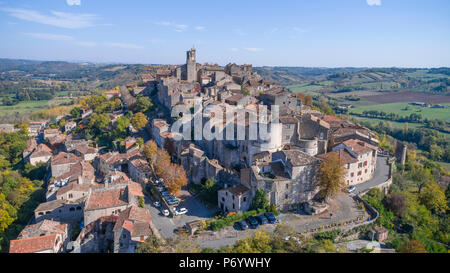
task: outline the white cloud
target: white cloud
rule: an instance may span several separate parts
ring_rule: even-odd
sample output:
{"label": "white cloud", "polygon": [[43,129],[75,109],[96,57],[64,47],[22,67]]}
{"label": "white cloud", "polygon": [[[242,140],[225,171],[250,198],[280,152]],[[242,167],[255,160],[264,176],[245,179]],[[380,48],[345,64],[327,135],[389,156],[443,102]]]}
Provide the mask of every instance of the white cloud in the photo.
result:
{"label": "white cloud", "polygon": [[370,6],[381,6],[381,0],[366,0],[367,4]]}
{"label": "white cloud", "polygon": [[203,26],[196,26],[195,28],[196,30],[200,30],[200,31],[205,29],[205,27]]}
{"label": "white cloud", "polygon": [[75,39],[71,36],[63,35],[52,34],[46,33],[24,33],[25,35],[36,38],[41,39],[59,41],[71,41]]}
{"label": "white cloud", "polygon": [[94,47],[98,45],[96,42],[82,41],[78,41],[76,42],[75,43],[75,44],[80,46],[87,47]]}
{"label": "white cloud", "polygon": [[163,22],[158,22],[156,23],[157,25],[171,27],[174,31],[179,32],[185,31],[188,27],[188,25],[183,24],[179,24],[166,21],[161,21]]}
{"label": "white cloud", "polygon": [[304,33],[308,32],[308,30],[298,27],[293,27],[292,30],[297,33]]}
{"label": "white cloud", "polygon": [[51,15],[43,14],[37,11],[26,9],[4,8],[0,8],[0,10],[6,12],[11,16],[20,19],[33,22],[64,28],[71,29],[77,29],[90,27],[94,26],[94,22],[97,18],[97,16],[92,14],[75,14],[67,13],[63,12],[51,11]]}
{"label": "white cloud", "polygon": [[128,49],[141,49],[145,47],[143,47],[135,44],[129,43],[106,43],[105,45],[110,47],[114,47]]}
{"label": "white cloud", "polygon": [[252,52],[259,52],[263,50],[262,48],[242,48],[245,50]]}
{"label": "white cloud", "polygon": [[237,52],[238,50],[238,48],[229,48],[230,51]]}
{"label": "white cloud", "polygon": [[81,4],[81,0],[66,0],[67,4],[71,6],[75,5],[80,6]]}

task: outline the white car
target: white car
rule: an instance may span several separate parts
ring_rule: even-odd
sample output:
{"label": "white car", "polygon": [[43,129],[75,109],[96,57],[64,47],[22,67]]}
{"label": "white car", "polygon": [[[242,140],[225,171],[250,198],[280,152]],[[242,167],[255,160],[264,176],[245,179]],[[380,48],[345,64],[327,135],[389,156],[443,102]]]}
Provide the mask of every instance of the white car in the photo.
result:
{"label": "white car", "polygon": [[175,211],[175,215],[180,215],[185,214],[189,211],[185,208],[179,208],[181,209],[176,209]]}
{"label": "white car", "polygon": [[351,186],[348,190],[348,193],[351,193],[355,191],[356,189],[356,187],[355,186]]}
{"label": "white car", "polygon": [[156,207],[160,207],[161,206],[160,202],[157,201],[152,204]]}
{"label": "white car", "polygon": [[169,216],[170,214],[168,210],[167,209],[163,209],[165,210],[162,210],[162,214],[165,216]]}

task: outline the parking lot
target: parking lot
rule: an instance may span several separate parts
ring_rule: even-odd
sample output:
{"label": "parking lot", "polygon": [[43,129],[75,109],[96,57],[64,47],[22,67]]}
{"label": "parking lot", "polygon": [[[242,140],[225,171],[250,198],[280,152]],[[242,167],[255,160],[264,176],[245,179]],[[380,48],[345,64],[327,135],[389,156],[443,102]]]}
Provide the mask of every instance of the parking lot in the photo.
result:
{"label": "parking lot", "polygon": [[149,210],[153,220],[154,225],[156,226],[160,233],[164,238],[174,237],[175,235],[174,230],[184,226],[188,222],[200,219],[205,219],[210,218],[214,216],[216,212],[215,210],[208,209],[208,207],[202,204],[196,197],[191,195],[186,189],[182,189],[178,194],[178,196],[181,200],[180,204],[178,205],[171,206],[171,208],[185,208],[188,210],[186,214],[171,217],[163,216],[160,208],[156,208],[150,198],[146,197],[146,203],[145,207]]}

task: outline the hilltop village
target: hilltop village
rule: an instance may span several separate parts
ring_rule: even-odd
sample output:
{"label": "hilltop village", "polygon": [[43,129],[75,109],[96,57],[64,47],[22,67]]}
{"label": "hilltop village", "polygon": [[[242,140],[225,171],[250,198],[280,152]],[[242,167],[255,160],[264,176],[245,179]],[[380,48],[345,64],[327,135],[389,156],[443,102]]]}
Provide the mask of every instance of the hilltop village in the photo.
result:
{"label": "hilltop village", "polygon": [[[279,83],[266,81],[252,69],[252,65],[229,64],[224,66],[197,63],[195,48],[186,52],[186,64],[178,66],[168,66],[142,76],[142,85],[103,92],[103,96],[107,101],[118,102],[120,107],[109,114],[111,129],[116,126],[118,119],[125,114],[138,96],[152,97],[156,109],[146,116],[147,123],[141,130],[129,125],[129,135],[125,138],[123,147],[105,149],[76,130],[87,126],[95,113],[90,107],[83,107],[77,120],[69,115],[63,128],[51,129],[51,121],[30,122],[28,148],[22,152],[24,160],[32,165],[46,163],[47,173],[45,180],[46,201],[37,207],[33,218],[16,239],[10,242],[10,252],[134,252],[138,244],[153,235],[162,238],[170,237],[174,229],[167,224],[168,217],[179,218],[176,228],[187,226],[192,229],[198,218],[212,218],[216,209],[224,214],[245,212],[251,209],[254,198],[262,189],[269,204],[282,214],[300,207],[317,212],[328,209],[319,200],[318,174],[321,163],[328,154],[335,153],[344,163],[346,188],[361,185],[373,179],[377,168],[379,150],[377,137],[368,129],[309,108]],[[201,185],[212,178],[218,188],[216,208],[211,209],[188,194],[189,202],[180,193],[173,193],[171,200],[154,196],[165,192],[164,183],[155,173],[142,149],[141,138],[146,142],[152,140],[161,148],[168,151],[173,162],[184,167],[189,184]],[[250,117],[261,121],[260,110],[266,106],[270,115],[276,108],[280,121],[264,120],[270,129],[268,138],[227,139],[223,136],[229,125],[249,131]],[[215,139],[179,139],[181,132],[171,130],[173,124],[180,120],[183,126],[193,123],[195,119],[201,119],[202,124],[217,124],[209,128],[216,135]],[[218,117],[209,111],[193,112],[196,105],[215,107],[225,112],[243,113],[244,119],[234,119],[219,123],[213,121]],[[193,212],[188,203],[197,202],[195,207],[204,206],[208,213]],[[72,230],[81,229],[75,238],[71,238]]]}

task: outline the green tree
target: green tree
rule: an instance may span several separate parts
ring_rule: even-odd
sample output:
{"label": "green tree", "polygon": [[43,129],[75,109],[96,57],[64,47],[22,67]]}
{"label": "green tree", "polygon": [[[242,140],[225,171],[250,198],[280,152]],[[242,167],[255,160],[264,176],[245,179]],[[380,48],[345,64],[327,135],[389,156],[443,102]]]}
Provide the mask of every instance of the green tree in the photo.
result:
{"label": "green tree", "polygon": [[137,97],[137,101],[136,108],[137,106],[137,111],[145,113],[149,112],[153,109],[154,105],[151,99],[148,97],[140,95],[140,96]]}
{"label": "green tree", "polygon": [[260,189],[256,191],[255,196],[252,203],[252,209],[256,210],[259,209],[266,209],[269,203],[268,199],[267,201],[266,192],[262,189]]}
{"label": "green tree", "polygon": [[132,118],[131,119],[131,123],[136,130],[139,130],[143,128],[147,125],[148,121],[147,117],[142,113],[140,112],[135,114],[134,114]]}
{"label": "green tree", "polygon": [[74,107],[70,112],[71,116],[76,119],[80,118],[81,116],[81,109],[77,107]]}
{"label": "green tree", "polygon": [[136,145],[140,147],[142,147],[144,145],[144,141],[143,138],[139,137],[136,139]]}
{"label": "green tree", "polygon": [[97,129],[102,130],[106,129],[109,125],[110,123],[110,119],[109,115],[105,113],[101,114],[100,114],[95,113],[91,115],[89,125],[88,123],[89,128],[93,128]]}
{"label": "green tree", "polygon": [[420,202],[424,205],[430,210],[436,213],[445,213],[448,208],[447,203],[446,197],[444,191],[436,184],[429,184],[424,187],[424,188],[420,194],[419,197]]}

